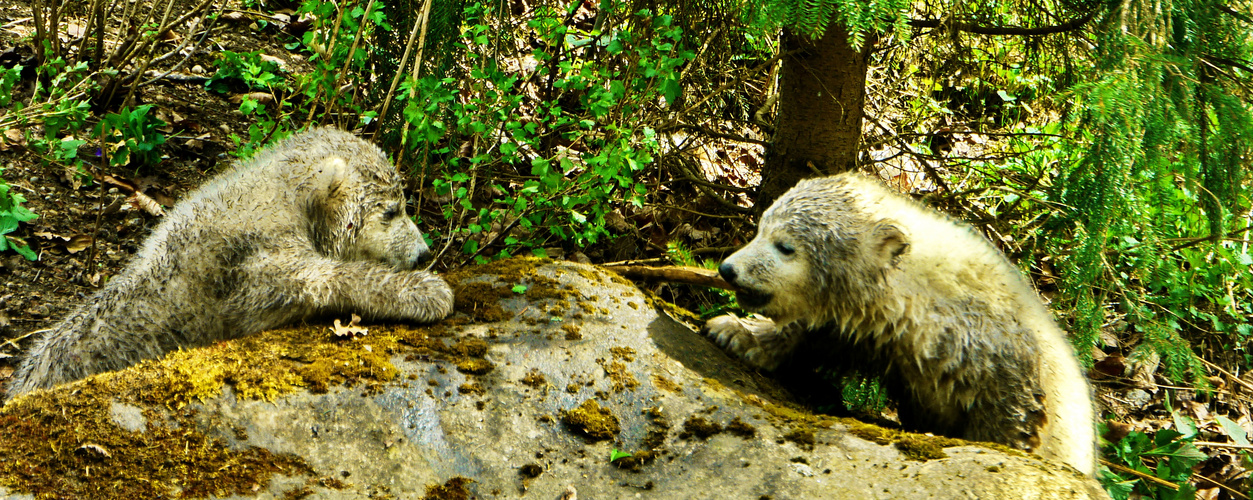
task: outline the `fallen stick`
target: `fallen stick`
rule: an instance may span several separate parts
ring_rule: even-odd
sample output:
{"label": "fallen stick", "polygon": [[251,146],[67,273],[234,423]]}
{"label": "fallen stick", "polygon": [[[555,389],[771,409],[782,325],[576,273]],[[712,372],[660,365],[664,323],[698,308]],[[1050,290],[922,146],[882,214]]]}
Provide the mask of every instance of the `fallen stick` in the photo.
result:
{"label": "fallen stick", "polygon": [[716,271],[702,268],[669,266],[665,267],[654,267],[638,265],[613,265],[603,267],[630,280],[658,281],[703,286],[728,290],[737,291],[738,287],[732,285],[721,278]]}

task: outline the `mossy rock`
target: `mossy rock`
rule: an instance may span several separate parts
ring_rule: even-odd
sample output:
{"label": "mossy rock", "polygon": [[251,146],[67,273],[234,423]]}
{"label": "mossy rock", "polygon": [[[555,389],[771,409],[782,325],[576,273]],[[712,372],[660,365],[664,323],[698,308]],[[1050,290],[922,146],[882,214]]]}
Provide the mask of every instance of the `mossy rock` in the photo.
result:
{"label": "mossy rock", "polygon": [[1094,482],[1070,470],[1026,455],[952,439],[915,435],[807,412],[769,379],[730,358],[683,322],[689,319],[615,276],[591,266],[534,259],[514,259],[455,272],[447,277],[459,294],[456,315],[434,326],[369,325],[366,336],[334,339],[327,324],[276,330],[205,348],[177,352],[159,360],[18,398],[0,412],[0,498],[354,498],[556,498],[572,487],[581,497],[732,498],[1087,498],[1103,496]]}

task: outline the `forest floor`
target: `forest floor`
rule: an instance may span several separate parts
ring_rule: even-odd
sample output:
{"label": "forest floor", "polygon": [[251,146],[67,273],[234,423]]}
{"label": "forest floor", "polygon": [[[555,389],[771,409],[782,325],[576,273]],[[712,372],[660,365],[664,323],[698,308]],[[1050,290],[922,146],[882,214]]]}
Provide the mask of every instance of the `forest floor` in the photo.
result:
{"label": "forest floor", "polygon": [[[99,156],[84,157],[88,170],[99,182],[91,182],[75,167],[52,161],[28,148],[21,129],[11,129],[0,141],[0,167],[4,167],[3,178],[39,218],[23,224],[22,235],[39,257],[32,262],[13,252],[0,253],[0,359],[0,382],[12,375],[14,359],[38,331],[49,327],[83,302],[123,268],[161,217],[143,209],[130,194],[134,188],[166,207],[235,160],[232,133],[247,138],[250,121],[238,111],[238,95],[213,93],[200,81],[160,80],[136,90],[136,104],[153,104],[155,115],[168,125],[160,130],[167,138],[160,150],[163,159],[154,166],[137,169],[122,165],[100,165]],[[193,75],[213,72],[214,52],[222,49],[240,51],[262,50],[298,64],[304,57],[283,49],[273,35],[252,29],[246,17],[228,24],[212,45],[215,50],[198,52],[186,65]],[[21,42],[33,32],[29,6],[0,1],[0,61],[31,64],[31,48]],[[14,98],[29,97],[33,78],[14,89]],[[85,145],[81,151],[99,151]],[[93,144],[92,137],[78,137]]]}

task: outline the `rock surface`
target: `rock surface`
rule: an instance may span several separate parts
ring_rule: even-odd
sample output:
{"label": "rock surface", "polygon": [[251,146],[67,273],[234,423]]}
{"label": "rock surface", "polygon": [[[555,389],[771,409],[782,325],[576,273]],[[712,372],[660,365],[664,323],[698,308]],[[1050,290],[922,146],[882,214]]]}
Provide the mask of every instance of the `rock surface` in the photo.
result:
{"label": "rock surface", "polygon": [[681,321],[683,314],[651,299],[629,283],[587,265],[514,259],[448,276],[458,294],[458,314],[441,324],[424,328],[370,326],[367,335],[336,339],[325,326],[281,330],[195,350],[18,399],[0,411],[0,498],[62,497],[71,498],[479,498],[592,499],[627,498],[1023,498],[1104,498],[1095,482],[1061,466],[952,439],[913,435],[806,413],[766,378],[745,369]]}

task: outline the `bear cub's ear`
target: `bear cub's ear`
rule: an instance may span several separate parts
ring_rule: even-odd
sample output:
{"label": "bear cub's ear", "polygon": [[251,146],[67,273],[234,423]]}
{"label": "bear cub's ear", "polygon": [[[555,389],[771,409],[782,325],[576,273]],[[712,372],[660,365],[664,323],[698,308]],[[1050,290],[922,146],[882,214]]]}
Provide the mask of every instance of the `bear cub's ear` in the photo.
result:
{"label": "bear cub's ear", "polygon": [[348,176],[348,166],[346,161],[342,158],[335,156],[324,158],[318,166],[318,170],[315,172],[313,182],[314,192],[325,199],[334,199],[339,189]]}
{"label": "bear cub's ear", "polygon": [[909,251],[910,244],[908,235],[897,225],[889,219],[884,219],[876,223],[871,233],[871,249],[881,265],[885,267],[895,266],[899,261],[901,256]]}

